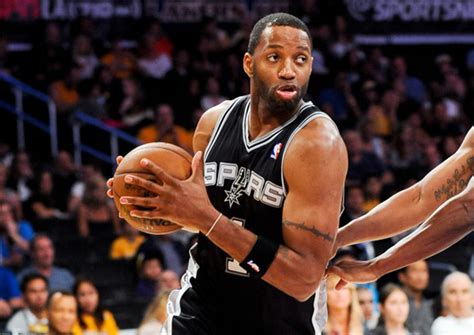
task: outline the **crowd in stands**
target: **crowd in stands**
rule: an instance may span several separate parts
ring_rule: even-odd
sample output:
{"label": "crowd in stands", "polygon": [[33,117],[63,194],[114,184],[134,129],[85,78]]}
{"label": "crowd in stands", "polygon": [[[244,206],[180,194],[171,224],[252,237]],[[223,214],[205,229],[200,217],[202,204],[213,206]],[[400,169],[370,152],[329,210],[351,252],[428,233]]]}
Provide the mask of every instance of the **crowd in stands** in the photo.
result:
{"label": "crowd in stands", "polygon": [[[14,138],[6,138],[0,146],[0,291],[0,327],[15,332],[45,333],[49,325],[50,332],[100,333],[117,334],[120,328],[139,328],[139,334],[156,334],[165,317],[164,305],[170,290],[178,288],[194,236],[185,232],[162,236],[143,235],[118,218],[116,210],[105,194],[107,176],[94,160],[77,167],[73,161],[70,147],[64,147],[52,161],[38,159],[32,152],[15,150]],[[8,36],[0,35],[0,71],[9,73],[48,93],[57,105],[60,136],[70,136],[71,122],[76,111],[86,113],[145,142],[163,141],[176,144],[191,152],[193,130],[204,111],[227,99],[249,93],[249,84],[241,65],[253,21],[245,19],[235,28],[224,28],[211,18],[206,18],[191,34],[174,36],[159,20],[149,19],[130,45],[120,35],[102,36],[92,19],[80,18],[74,23],[45,22],[43,37],[34,41],[34,48],[28,52],[29,64],[19,64],[7,49]],[[382,47],[363,47],[354,43],[344,15],[328,15],[308,1],[301,15],[313,34],[313,69],[307,97],[337,122],[347,147],[350,161],[342,226],[365,213],[394,193],[413,184],[456,150],[474,119],[474,51],[456,58],[445,51],[422,60],[424,71],[417,68],[416,60]],[[428,289],[431,270],[427,261],[420,261],[375,284],[359,286],[349,285],[341,291],[328,288],[328,335],[361,334],[474,334],[473,283],[468,275],[473,247],[462,243],[460,247],[440,260],[461,271],[449,274],[439,286]],[[345,257],[370,259],[396,242],[401,236],[376,243],[364,243],[344,250]],[[474,159],[467,168],[474,172]]]}

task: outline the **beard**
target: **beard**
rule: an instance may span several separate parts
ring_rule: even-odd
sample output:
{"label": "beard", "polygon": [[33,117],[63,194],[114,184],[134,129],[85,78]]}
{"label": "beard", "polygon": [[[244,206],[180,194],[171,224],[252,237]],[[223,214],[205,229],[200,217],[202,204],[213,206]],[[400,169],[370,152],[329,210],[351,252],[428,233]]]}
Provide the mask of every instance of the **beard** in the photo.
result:
{"label": "beard", "polygon": [[297,88],[296,92],[295,97],[289,100],[284,100],[279,97],[276,92],[278,86],[270,87],[263,81],[259,77],[254,68],[254,74],[253,78],[255,87],[259,98],[264,100],[268,107],[270,113],[275,114],[290,113],[294,111],[297,107],[302,99],[306,95],[308,87],[309,80],[302,86]]}

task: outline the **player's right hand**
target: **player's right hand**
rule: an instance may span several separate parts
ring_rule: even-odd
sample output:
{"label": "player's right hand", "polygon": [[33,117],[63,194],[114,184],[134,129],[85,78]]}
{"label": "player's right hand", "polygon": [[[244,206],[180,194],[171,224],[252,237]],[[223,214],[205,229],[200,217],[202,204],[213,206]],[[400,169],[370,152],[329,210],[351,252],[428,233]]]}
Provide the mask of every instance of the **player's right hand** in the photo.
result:
{"label": "player's right hand", "polygon": [[[109,197],[112,198],[114,197],[113,190],[113,180],[114,178],[112,177],[107,180],[107,188],[108,186],[107,192],[106,192]],[[119,166],[123,159],[123,156],[120,155],[116,157],[117,167]]]}

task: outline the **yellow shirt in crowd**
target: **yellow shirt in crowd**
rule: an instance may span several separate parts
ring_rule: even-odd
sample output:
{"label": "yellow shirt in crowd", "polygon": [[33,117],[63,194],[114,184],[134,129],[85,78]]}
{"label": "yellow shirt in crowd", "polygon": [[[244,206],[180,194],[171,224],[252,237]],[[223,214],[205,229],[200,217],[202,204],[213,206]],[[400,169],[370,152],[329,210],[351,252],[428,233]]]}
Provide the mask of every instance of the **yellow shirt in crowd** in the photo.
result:
{"label": "yellow shirt in crowd", "polygon": [[144,241],[146,237],[139,235],[132,241],[123,236],[117,238],[112,244],[110,252],[110,259],[129,259],[135,256],[136,253],[140,246]]}
{"label": "yellow shirt in crowd", "polygon": [[103,333],[109,335],[119,335],[119,329],[113,316],[111,312],[107,311],[104,311],[104,321],[99,330],[95,323],[93,316],[85,314],[83,314],[83,319],[86,324],[86,329],[81,329],[78,320],[75,324],[73,330],[73,334],[77,335],[82,334],[99,333]]}

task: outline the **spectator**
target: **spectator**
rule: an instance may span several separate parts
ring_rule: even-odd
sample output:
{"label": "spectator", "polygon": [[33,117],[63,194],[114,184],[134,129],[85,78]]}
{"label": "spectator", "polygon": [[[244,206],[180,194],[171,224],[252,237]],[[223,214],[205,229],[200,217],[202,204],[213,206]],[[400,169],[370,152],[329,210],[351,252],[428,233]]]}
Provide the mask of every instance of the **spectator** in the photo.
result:
{"label": "spectator", "polygon": [[172,270],[164,270],[161,275],[160,280],[160,292],[165,291],[169,291],[173,290],[178,289],[181,287],[180,283],[179,278],[176,272]]}
{"label": "spectator", "polygon": [[182,127],[174,124],[174,118],[173,111],[170,105],[166,104],[159,105],[155,114],[155,122],[153,125],[147,126],[141,129],[138,134],[138,139],[145,143],[156,142],[165,142],[174,144],[179,146],[190,152],[192,151],[192,134]]}
{"label": "spectator", "polygon": [[122,259],[132,259],[136,254],[139,248],[146,238],[137,230],[122,220],[122,227],[123,234],[114,240],[111,247],[110,252],[110,258],[115,260]]}
{"label": "spectator", "polygon": [[361,307],[362,312],[364,317],[364,330],[366,331],[374,329],[376,327],[379,316],[377,312],[375,307],[373,294],[371,290],[364,286],[358,286],[357,289],[358,301]]}
{"label": "spectator", "polygon": [[365,197],[363,189],[357,185],[351,185],[346,188],[345,195],[345,207],[340,219],[340,225],[341,227],[345,225],[351,221],[365,214],[363,206],[365,201]]}
{"label": "spectator", "polygon": [[149,300],[153,299],[158,292],[161,274],[164,267],[163,255],[158,251],[153,251],[155,252],[141,253],[137,256],[137,270],[138,268],[139,279],[136,290],[136,295],[140,298],[144,299]]}
{"label": "spectator", "polygon": [[32,227],[28,222],[15,220],[13,210],[10,204],[3,200],[0,200],[0,258],[1,262],[4,266],[15,267],[21,266],[24,260],[24,256],[29,252],[29,241],[33,238],[34,234]]}
{"label": "spectator", "polygon": [[110,241],[115,235],[119,235],[121,230],[120,223],[115,207],[109,200],[106,195],[106,181],[101,177],[94,177],[87,182],[86,185],[83,198],[79,206],[78,215],[78,222],[77,220],[79,234],[83,237],[88,237],[92,236],[96,238],[105,238]]}
{"label": "spectator", "polygon": [[365,183],[369,177],[376,176],[381,176],[383,173],[385,168],[381,160],[373,153],[364,151],[361,135],[357,130],[348,130],[343,133],[343,138],[346,144],[349,156],[349,167],[347,177],[347,183]]}
{"label": "spectator", "polygon": [[67,292],[56,291],[49,295],[47,304],[48,320],[49,328],[48,335],[60,335],[81,334],[80,330],[75,325],[77,318],[77,303],[75,298],[71,293]]}
{"label": "spectator", "polygon": [[207,110],[217,105],[227,99],[221,95],[220,85],[216,77],[208,77],[206,85],[206,93],[202,96],[201,101],[201,107],[203,110]]}
{"label": "spectator", "polygon": [[49,222],[54,219],[64,219],[68,217],[66,213],[60,211],[56,203],[54,195],[54,184],[52,174],[49,170],[44,170],[38,174],[36,180],[33,194],[30,198],[26,207],[28,218],[32,221],[33,225],[37,225],[44,229],[43,224]]}
{"label": "spectator", "polygon": [[453,272],[444,279],[441,287],[441,291],[443,308],[447,311],[448,315],[438,317],[434,322],[431,328],[431,335],[457,334],[474,334],[474,315],[472,307],[473,301],[473,282],[467,274],[460,272]]}
{"label": "spectator", "polygon": [[67,197],[63,196],[66,194],[69,194],[73,184],[74,184],[77,179],[76,175],[77,171],[77,168],[73,162],[71,154],[64,150],[60,150],[55,160],[55,165],[53,171],[53,176],[54,192],[55,202],[61,211],[66,212],[67,210]]}
{"label": "spectator", "polygon": [[335,285],[337,282],[334,277],[328,281],[327,298],[328,318],[324,334],[329,335],[363,335],[363,315],[358,300],[355,286],[353,284],[349,284],[340,290],[336,290]]}
{"label": "spectator", "polygon": [[47,278],[40,274],[29,274],[23,278],[21,285],[21,289],[25,306],[26,307],[16,312],[9,320],[6,328],[14,334],[17,335],[34,333],[35,334],[46,334],[48,330],[48,323],[46,305],[48,294],[48,282]]}
{"label": "spectator", "polygon": [[31,258],[32,264],[18,273],[18,280],[21,282],[26,275],[32,273],[39,273],[43,275],[48,279],[50,292],[58,290],[69,291],[71,290],[74,283],[74,277],[68,270],[54,266],[55,251],[51,240],[46,234],[37,234],[31,241],[30,246]]}
{"label": "spectator", "polygon": [[83,164],[81,167],[80,178],[72,185],[68,205],[68,213],[75,213],[78,209],[83,197],[86,185],[86,183],[94,178],[98,178],[102,177],[103,179],[102,173],[100,169],[97,165],[91,164]]}
{"label": "spectator", "polygon": [[31,184],[35,177],[30,159],[29,154],[23,151],[17,152],[12,161],[10,168],[9,179],[7,185],[19,195],[20,201],[24,202],[28,200],[32,193]]}
{"label": "spectator", "polygon": [[7,318],[11,315],[13,310],[23,307],[23,301],[22,301],[19,287],[14,275],[9,269],[1,265],[0,266],[0,318]]}
{"label": "spectator", "polygon": [[363,206],[363,211],[368,212],[376,206],[381,202],[381,195],[383,186],[380,178],[376,177],[369,177],[369,178],[365,187],[365,200]]}
{"label": "spectator", "polygon": [[146,311],[143,319],[138,329],[137,334],[140,335],[152,335],[159,334],[166,319],[167,315],[166,307],[170,291],[164,291],[156,296],[153,300],[148,307]]}
{"label": "spectator", "polygon": [[427,262],[422,260],[411,264],[399,272],[398,277],[404,288],[408,296],[409,306],[409,311],[407,323],[407,326],[410,331],[424,335],[430,335],[430,329],[434,319],[432,309],[433,302],[424,298],[423,293],[429,285],[429,271]]}
{"label": "spectator", "polygon": [[95,69],[99,64],[98,59],[92,47],[91,37],[83,34],[79,34],[75,39],[73,43],[72,50],[72,61],[80,65],[81,68],[79,77],[81,80],[93,78],[92,77],[94,74]]}
{"label": "spectator", "polygon": [[128,129],[130,133],[135,133],[143,124],[148,123],[150,117],[151,111],[146,108],[144,96],[141,86],[137,79],[131,78],[122,79],[122,88],[123,96],[119,103],[116,111],[114,110],[111,111],[111,116],[120,122],[121,126]]}
{"label": "spectator", "polygon": [[63,72],[64,65],[67,59],[66,52],[62,46],[60,25],[54,22],[48,22],[45,29],[44,37],[37,40],[37,44],[33,48],[31,59],[36,61],[31,62],[34,68],[33,73],[36,74],[35,79],[41,83],[49,84],[51,82],[60,78]]}
{"label": "spectator", "polygon": [[76,282],[73,291],[78,303],[77,318],[77,324],[76,328],[80,328],[83,333],[91,333],[95,334],[98,333],[112,335],[118,335],[119,329],[111,312],[106,310],[102,307],[98,290],[92,281],[88,279],[81,279]]}
{"label": "spectator", "polygon": [[140,247],[138,253],[152,253],[157,252],[162,255],[163,255],[166,268],[172,270],[178,274],[182,274],[184,265],[185,258],[187,254],[187,250],[184,246],[189,238],[190,233],[181,231],[173,234],[148,236],[144,243]]}
{"label": "spectator", "polygon": [[406,88],[406,93],[408,97],[417,101],[420,105],[424,103],[427,99],[427,95],[425,87],[422,81],[416,77],[408,75],[407,71],[407,67],[405,58],[401,56],[396,56],[392,61],[392,76],[394,80],[399,79],[403,81]]}
{"label": "spectator", "polygon": [[123,48],[120,39],[117,37],[113,37],[111,43],[112,47],[111,50],[100,59],[101,63],[106,66],[110,67],[115,78],[122,79],[128,78],[133,75],[136,68],[136,61],[134,56]]}
{"label": "spectator", "polygon": [[138,67],[141,73],[146,77],[157,79],[162,79],[165,75],[172,67],[172,62],[171,57],[169,54],[162,52],[157,52],[155,48],[155,39],[153,35],[149,34],[145,34],[143,38],[142,45],[141,56],[138,60]]}
{"label": "spectator", "polygon": [[147,30],[147,34],[153,35],[154,43],[154,49],[156,53],[161,54],[165,54],[171,57],[173,53],[173,49],[174,47],[171,40],[168,37],[161,23],[158,19],[154,19],[150,24]]}
{"label": "spectator", "polygon": [[65,78],[61,80],[54,81],[51,85],[49,89],[50,94],[52,99],[56,106],[58,113],[64,116],[70,113],[77,104],[79,100],[79,94],[77,90],[77,87],[81,79],[81,66],[76,63],[71,63],[67,69]]}
{"label": "spectator", "polygon": [[17,218],[22,218],[22,208],[20,200],[18,194],[12,189],[7,186],[8,177],[9,173],[7,166],[0,162],[0,199],[1,199],[9,203],[12,207]]}
{"label": "spectator", "polygon": [[408,331],[405,326],[409,311],[408,298],[405,292],[397,285],[390,283],[383,287],[380,293],[381,305],[381,317],[377,328],[369,332],[369,335],[416,335],[420,333]]}

